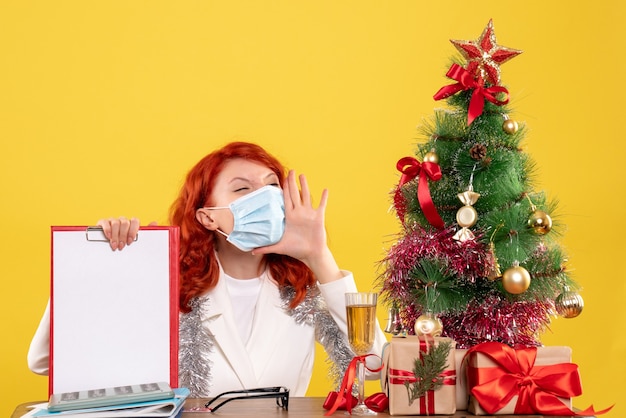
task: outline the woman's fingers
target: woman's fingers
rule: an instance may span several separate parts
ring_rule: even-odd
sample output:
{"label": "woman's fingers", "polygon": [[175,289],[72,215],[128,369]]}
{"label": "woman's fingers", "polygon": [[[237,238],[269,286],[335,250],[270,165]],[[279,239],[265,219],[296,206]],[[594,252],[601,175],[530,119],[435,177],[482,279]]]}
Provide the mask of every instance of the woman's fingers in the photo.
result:
{"label": "woman's fingers", "polygon": [[133,242],[135,241],[140,225],[139,219],[133,217],[129,221],[129,225],[128,230],[126,234],[126,244],[129,245]]}
{"label": "woman's fingers", "polygon": [[97,223],[98,226],[102,227],[104,235],[109,241],[112,250],[121,250],[126,246],[131,244],[136,238],[139,229],[140,223],[139,219],[135,218],[129,219],[125,217],[121,217],[119,218],[112,218],[100,220]]}
{"label": "woman's fingers", "polygon": [[[297,178],[294,170],[290,170],[287,179],[283,192],[286,204],[290,208],[295,208],[300,206],[311,207],[312,205],[311,195],[306,177],[304,174],[300,174]],[[299,181],[300,186],[297,185]]]}
{"label": "woman's fingers", "polygon": [[286,198],[285,196],[286,204],[291,208],[297,207],[300,203],[300,194],[296,180],[295,171],[290,169],[287,179],[286,190],[283,191],[284,194],[286,191]]}
{"label": "woman's fingers", "polygon": [[304,174],[300,174],[299,178],[301,190],[300,193],[300,198],[302,202],[303,205],[309,207],[311,206],[311,197],[308,185],[306,178]]}

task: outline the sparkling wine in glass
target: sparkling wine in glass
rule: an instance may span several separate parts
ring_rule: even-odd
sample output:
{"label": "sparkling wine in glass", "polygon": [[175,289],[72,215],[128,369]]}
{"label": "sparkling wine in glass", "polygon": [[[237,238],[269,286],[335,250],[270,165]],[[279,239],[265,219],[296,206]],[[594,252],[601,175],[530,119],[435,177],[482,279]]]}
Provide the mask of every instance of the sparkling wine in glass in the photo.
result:
{"label": "sparkling wine in glass", "polygon": [[[372,348],[375,336],[376,313],[377,293],[346,293],[345,298],[346,298],[347,320],[349,342],[355,354],[362,356],[368,353]],[[359,361],[357,366],[358,394],[358,403],[352,410],[352,415],[376,415],[377,413],[371,410],[365,405],[364,400],[365,366],[364,361]]]}

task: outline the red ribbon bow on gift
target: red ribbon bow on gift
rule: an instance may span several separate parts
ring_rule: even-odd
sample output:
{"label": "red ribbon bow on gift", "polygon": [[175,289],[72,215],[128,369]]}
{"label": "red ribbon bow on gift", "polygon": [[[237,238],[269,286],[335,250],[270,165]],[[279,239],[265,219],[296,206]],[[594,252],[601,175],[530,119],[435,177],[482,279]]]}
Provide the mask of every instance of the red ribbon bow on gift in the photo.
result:
{"label": "red ribbon bow on gift", "polygon": [[534,366],[537,352],[536,347],[514,349],[507,345],[496,342],[488,342],[477,345],[467,351],[467,355],[473,352],[479,352],[493,360],[499,367],[480,368],[468,367],[468,380],[471,393],[478,401],[481,407],[489,414],[493,414],[508,404],[514,396],[518,396],[514,414],[533,414],[538,413],[548,415],[579,416],[597,415],[608,412],[612,407],[598,412],[591,406],[583,411],[575,412],[566,406],[558,397],[569,398],[583,394],[577,365],[572,363],[565,363],[542,366]]}
{"label": "red ribbon bow on gift", "polygon": [[[509,94],[507,88],[500,86],[484,87],[484,81],[480,77],[476,79],[464,68],[457,64],[453,64],[446,74],[447,77],[456,80],[457,83],[442,87],[434,96],[434,100],[440,100],[453,95],[460,91],[474,89],[469,105],[468,112],[468,126],[472,123],[474,119],[482,114],[485,100],[500,106],[509,103]],[[496,93],[506,93],[506,100],[500,100],[496,98]]]}
{"label": "red ribbon bow on gift", "polygon": [[398,187],[402,186],[409,181],[419,176],[419,181],[417,191],[418,200],[421,208],[426,218],[431,225],[442,230],[445,225],[438,213],[432,200],[430,193],[428,180],[437,181],[442,177],[440,166],[436,163],[427,161],[421,163],[413,157],[404,157],[398,161],[396,167],[402,174]]}
{"label": "red ribbon bow on gift", "polygon": [[[350,363],[344,375],[341,386],[338,392],[331,392],[328,396],[324,404],[324,408],[329,410],[325,413],[325,417],[331,415],[339,408],[344,408],[351,414],[352,407],[356,404],[356,400],[353,401],[352,390],[356,374],[356,370],[358,362],[363,362],[365,368],[371,372],[378,372],[382,370],[383,366],[381,360],[381,367],[373,369],[366,366],[365,359],[370,356],[379,357],[373,354],[366,354],[368,355],[354,357]],[[369,408],[377,411],[378,412],[382,412],[386,406],[381,404],[382,409],[373,409],[379,406],[375,403],[380,401],[379,393],[371,396],[376,400],[375,402],[368,398],[370,401],[365,401]]]}

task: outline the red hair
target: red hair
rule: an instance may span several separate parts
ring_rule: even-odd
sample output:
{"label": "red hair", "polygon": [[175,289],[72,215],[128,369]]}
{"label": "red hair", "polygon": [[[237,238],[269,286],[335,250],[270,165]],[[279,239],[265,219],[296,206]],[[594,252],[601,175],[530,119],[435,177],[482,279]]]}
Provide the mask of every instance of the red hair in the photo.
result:
{"label": "red hair", "polygon": [[[278,160],[258,145],[245,142],[232,142],[204,157],[189,172],[178,196],[170,210],[170,224],[180,226],[180,292],[179,307],[182,312],[190,312],[189,302],[192,298],[199,296],[216,286],[219,278],[219,267],[215,252],[215,233],[208,230],[196,220],[196,211],[206,205],[214,187],[216,178],[227,162],[233,159],[245,159],[265,165],[269,168],[284,182],[286,170]],[[268,253],[265,258],[271,274],[280,287],[293,286],[295,290],[295,298],[289,303],[292,308],[298,305],[304,299],[308,287],[315,283],[315,278],[311,270],[302,262],[289,256]]]}

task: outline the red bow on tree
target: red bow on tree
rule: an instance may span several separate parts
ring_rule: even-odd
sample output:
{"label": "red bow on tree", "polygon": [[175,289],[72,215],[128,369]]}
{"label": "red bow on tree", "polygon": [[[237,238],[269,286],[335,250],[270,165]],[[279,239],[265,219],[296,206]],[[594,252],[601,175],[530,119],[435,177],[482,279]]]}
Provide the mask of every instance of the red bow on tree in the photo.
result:
{"label": "red bow on tree", "polygon": [[[434,96],[434,100],[441,100],[453,95],[460,91],[474,89],[469,105],[468,112],[468,126],[475,120],[474,119],[482,114],[485,100],[500,106],[507,104],[509,101],[509,94],[507,88],[500,86],[484,87],[484,82],[482,78],[475,79],[466,69],[457,64],[453,64],[446,74],[447,77],[456,80],[457,83],[442,87]],[[506,100],[499,100],[495,97],[497,93],[506,93]]]}
{"label": "red bow on tree", "polygon": [[397,168],[402,174],[399,184],[398,189],[406,183],[418,176],[419,180],[417,191],[418,200],[421,208],[426,218],[431,225],[439,229],[443,229],[445,225],[437,211],[430,195],[428,180],[437,181],[442,177],[440,166],[436,163],[427,161],[421,163],[412,157],[404,157],[397,162]]}

